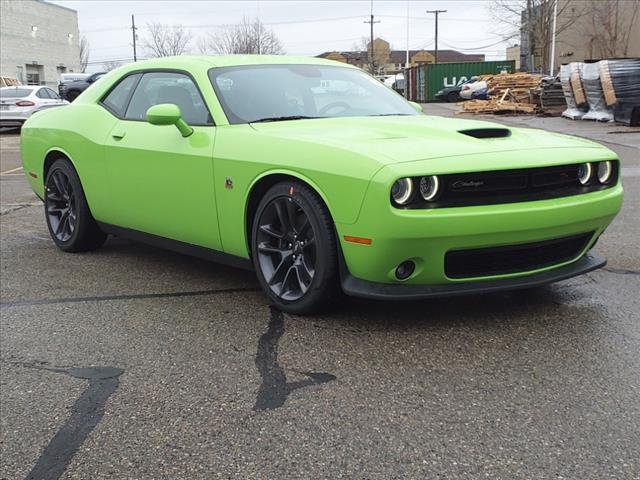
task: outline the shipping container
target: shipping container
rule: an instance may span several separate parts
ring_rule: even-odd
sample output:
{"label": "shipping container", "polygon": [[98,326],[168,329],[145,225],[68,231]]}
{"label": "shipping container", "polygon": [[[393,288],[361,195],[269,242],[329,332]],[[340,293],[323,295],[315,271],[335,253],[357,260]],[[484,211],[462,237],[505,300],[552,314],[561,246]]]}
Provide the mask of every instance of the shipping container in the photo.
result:
{"label": "shipping container", "polygon": [[437,101],[435,94],[444,88],[463,84],[473,76],[485,74],[494,74],[502,72],[514,73],[516,61],[512,60],[504,61],[448,63],[419,65],[406,70],[405,76],[407,88],[406,95],[409,100],[423,103],[426,102]]}

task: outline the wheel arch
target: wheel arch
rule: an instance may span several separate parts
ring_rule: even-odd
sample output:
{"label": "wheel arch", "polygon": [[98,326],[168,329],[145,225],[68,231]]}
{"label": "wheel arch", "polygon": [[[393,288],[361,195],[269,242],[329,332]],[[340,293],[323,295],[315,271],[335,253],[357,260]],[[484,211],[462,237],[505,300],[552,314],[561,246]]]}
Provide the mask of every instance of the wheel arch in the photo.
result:
{"label": "wheel arch", "polygon": [[261,174],[252,181],[248,189],[248,193],[245,203],[245,241],[249,255],[251,255],[251,239],[254,216],[259,203],[264,194],[274,185],[283,181],[294,180],[305,184],[319,195],[333,220],[334,216],[326,197],[324,193],[315,182],[298,172],[294,172],[285,170],[272,170]]}
{"label": "wheel arch", "polygon": [[45,184],[47,174],[52,164],[58,159],[62,156],[71,163],[74,169],[78,172],[78,170],[73,160],[67,151],[59,147],[51,147],[46,153],[44,158],[42,176],[42,180]]}

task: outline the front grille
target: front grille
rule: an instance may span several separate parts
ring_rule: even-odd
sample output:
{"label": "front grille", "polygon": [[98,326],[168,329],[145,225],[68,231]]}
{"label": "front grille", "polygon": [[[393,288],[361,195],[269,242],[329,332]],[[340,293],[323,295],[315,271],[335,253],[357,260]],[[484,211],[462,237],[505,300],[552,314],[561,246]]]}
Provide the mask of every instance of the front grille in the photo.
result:
{"label": "front grille", "polygon": [[[585,186],[578,181],[578,164],[536,168],[440,175],[441,192],[435,201],[424,201],[417,192],[409,205],[395,208],[415,208],[424,209],[499,204],[551,199],[597,191],[612,187],[617,183],[618,169],[618,162],[613,160],[613,174],[611,180],[604,185],[599,183],[595,177]],[[421,179],[416,176],[413,180],[416,193]],[[597,164],[593,163],[594,172]]]}
{"label": "front grille", "polygon": [[586,247],[594,232],[540,242],[487,248],[450,251],[445,254],[445,275],[450,278],[469,278],[516,273],[530,271],[562,263],[576,258]]}

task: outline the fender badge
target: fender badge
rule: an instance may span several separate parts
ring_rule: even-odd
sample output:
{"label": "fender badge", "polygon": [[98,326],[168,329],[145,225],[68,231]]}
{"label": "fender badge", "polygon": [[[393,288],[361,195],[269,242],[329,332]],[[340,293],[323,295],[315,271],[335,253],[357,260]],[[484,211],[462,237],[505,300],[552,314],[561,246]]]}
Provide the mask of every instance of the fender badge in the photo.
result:
{"label": "fender badge", "polygon": [[233,182],[231,178],[230,177],[226,177],[225,182],[225,188],[229,189],[233,189]]}

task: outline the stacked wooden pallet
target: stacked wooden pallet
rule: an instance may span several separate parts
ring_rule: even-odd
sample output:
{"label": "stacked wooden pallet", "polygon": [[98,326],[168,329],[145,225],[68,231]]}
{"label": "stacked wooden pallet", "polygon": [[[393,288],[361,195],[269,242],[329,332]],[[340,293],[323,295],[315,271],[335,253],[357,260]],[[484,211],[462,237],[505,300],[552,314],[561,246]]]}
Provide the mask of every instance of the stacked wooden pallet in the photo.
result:
{"label": "stacked wooden pallet", "polygon": [[463,104],[463,111],[473,113],[535,113],[537,109],[536,101],[532,95],[532,89],[539,87],[542,77],[543,76],[534,74],[520,73],[507,74],[485,75],[480,76],[480,80],[487,82],[488,92],[491,96],[491,100],[472,100]]}
{"label": "stacked wooden pallet", "polygon": [[503,95],[506,90],[509,90],[511,96],[516,98],[518,102],[525,103],[531,103],[530,98],[530,93],[531,89],[539,87],[543,75],[531,74],[524,72],[517,72],[519,73],[507,74],[485,75],[481,76],[481,80],[487,81],[488,93],[492,96],[499,97]]}
{"label": "stacked wooden pallet", "polygon": [[511,101],[501,101],[498,99],[494,98],[489,100],[473,100],[463,103],[463,112],[474,113],[498,114],[501,113],[535,113],[537,109],[536,105],[528,103],[523,103]]}

